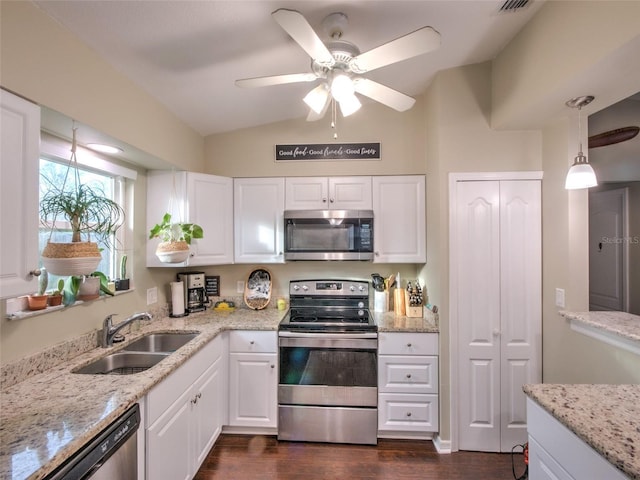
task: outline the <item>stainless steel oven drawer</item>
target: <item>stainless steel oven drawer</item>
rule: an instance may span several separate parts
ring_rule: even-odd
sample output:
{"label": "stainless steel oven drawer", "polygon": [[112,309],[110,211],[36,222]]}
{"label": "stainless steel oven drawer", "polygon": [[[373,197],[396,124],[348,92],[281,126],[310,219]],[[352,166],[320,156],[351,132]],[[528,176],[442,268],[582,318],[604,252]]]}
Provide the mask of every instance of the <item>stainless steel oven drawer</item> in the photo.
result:
{"label": "stainless steel oven drawer", "polygon": [[376,387],[353,387],[318,385],[290,385],[280,384],[278,388],[278,403],[286,405],[308,405],[376,407],[378,400],[378,393]]}
{"label": "stainless steel oven drawer", "polygon": [[279,409],[278,430],[278,440],[341,443],[366,444],[377,445],[377,409],[371,408],[297,406],[281,405]]}

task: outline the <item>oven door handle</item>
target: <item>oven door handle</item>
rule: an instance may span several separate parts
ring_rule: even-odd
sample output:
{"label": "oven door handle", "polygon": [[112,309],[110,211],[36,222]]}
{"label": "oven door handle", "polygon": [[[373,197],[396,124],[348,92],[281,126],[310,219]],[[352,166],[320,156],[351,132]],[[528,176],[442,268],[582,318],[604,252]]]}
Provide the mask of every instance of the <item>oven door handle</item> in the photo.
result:
{"label": "oven door handle", "polygon": [[352,333],[311,333],[301,332],[279,331],[278,333],[278,337],[298,338],[307,338],[330,339],[378,339],[378,334],[374,332]]}

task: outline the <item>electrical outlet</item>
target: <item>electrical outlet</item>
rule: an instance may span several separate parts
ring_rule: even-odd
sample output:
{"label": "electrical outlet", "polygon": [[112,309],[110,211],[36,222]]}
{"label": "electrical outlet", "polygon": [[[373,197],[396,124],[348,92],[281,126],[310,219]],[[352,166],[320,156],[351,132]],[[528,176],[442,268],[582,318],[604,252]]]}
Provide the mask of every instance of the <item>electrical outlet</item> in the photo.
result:
{"label": "electrical outlet", "polygon": [[157,292],[157,287],[153,287],[148,289],[147,290],[147,305],[151,305],[152,304],[157,303],[158,299]]}
{"label": "electrical outlet", "polygon": [[237,293],[244,293],[244,281],[237,281],[237,285],[236,289]]}
{"label": "electrical outlet", "polygon": [[555,303],[557,307],[564,308],[565,306],[565,290],[560,288],[556,288],[555,291]]}

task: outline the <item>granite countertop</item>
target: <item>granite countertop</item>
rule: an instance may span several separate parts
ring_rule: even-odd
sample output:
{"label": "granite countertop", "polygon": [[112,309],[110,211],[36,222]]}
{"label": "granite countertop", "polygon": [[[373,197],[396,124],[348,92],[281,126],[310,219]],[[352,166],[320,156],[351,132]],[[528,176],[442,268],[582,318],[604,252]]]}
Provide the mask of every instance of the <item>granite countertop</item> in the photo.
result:
{"label": "granite countertop", "polygon": [[570,320],[573,320],[588,325],[633,341],[640,342],[640,316],[624,312],[612,311],[598,311],[578,312],[560,311],[560,315]]}
{"label": "granite countertop", "polygon": [[640,444],[640,385],[599,385],[583,384],[573,385],[551,384],[524,385],[524,392],[564,425],[611,463],[632,479],[640,479],[640,453],[637,448]]}
{"label": "granite countertop", "polygon": [[372,312],[378,327],[378,332],[401,332],[424,333],[439,333],[438,315],[425,308],[423,317],[415,317],[397,316],[392,312]]}
{"label": "granite countertop", "polygon": [[[69,349],[78,349],[79,355],[76,351],[64,352],[65,359],[58,359],[56,366],[48,367],[53,355],[47,352],[26,360],[16,367],[3,369],[3,388],[1,393],[0,430],[0,478],[39,480],[43,478],[61,464],[93,437],[117,418],[161,381],[221,332],[227,330],[276,330],[285,312],[272,308],[257,310],[238,308],[232,312],[215,312],[211,310],[179,318],[160,317],[148,322],[140,322],[140,330],[127,335],[126,342],[107,349],[95,347],[96,333],[83,335],[80,345],[69,343]],[[152,368],[134,375],[118,376],[73,374],[72,370],[90,363],[97,358],[121,349],[144,333],[182,331],[200,332],[199,336]],[[374,314],[380,331],[395,332],[437,332],[437,316],[427,310],[425,318],[396,317],[392,312]]]}

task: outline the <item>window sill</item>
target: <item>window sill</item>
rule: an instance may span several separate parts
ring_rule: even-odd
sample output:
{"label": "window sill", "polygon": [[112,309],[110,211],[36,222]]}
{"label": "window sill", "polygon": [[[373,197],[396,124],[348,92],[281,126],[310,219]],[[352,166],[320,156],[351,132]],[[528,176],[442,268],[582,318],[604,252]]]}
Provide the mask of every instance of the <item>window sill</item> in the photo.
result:
{"label": "window sill", "polygon": [[602,312],[570,312],[562,311],[559,313],[570,322],[570,326],[572,330],[596,339],[608,344],[631,352],[640,355],[640,316],[622,312],[614,312],[610,311]]}
{"label": "window sill", "polygon": [[[79,300],[68,306],[63,305],[57,306],[48,306],[44,309],[31,311],[32,310],[20,310],[5,314],[8,320],[18,320],[51,313],[69,308],[72,308],[78,305],[86,304],[101,300],[107,299],[112,297],[107,295],[103,295],[93,300],[85,301]],[[114,292],[114,296],[118,296],[132,292],[136,289],[131,288],[127,290],[122,290]],[[19,297],[12,300],[21,303],[24,301],[24,305],[26,306],[26,297]],[[9,305],[7,306],[7,310],[9,310]],[[9,304],[10,300],[6,301]]]}

